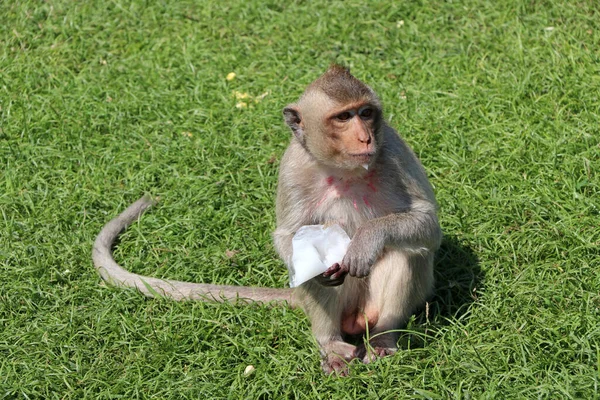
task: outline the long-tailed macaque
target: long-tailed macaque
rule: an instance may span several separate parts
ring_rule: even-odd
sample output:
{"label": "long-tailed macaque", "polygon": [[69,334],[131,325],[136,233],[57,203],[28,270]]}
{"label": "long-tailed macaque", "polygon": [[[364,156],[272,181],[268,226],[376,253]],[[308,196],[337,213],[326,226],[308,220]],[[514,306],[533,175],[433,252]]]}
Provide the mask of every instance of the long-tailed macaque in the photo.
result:
{"label": "long-tailed macaque", "polygon": [[[436,202],[425,172],[415,154],[384,120],[380,101],[374,91],[353,76],[345,68],[335,65],[308,87],[297,103],[287,106],[282,112],[294,135],[281,163],[276,206],[277,226],[273,236],[276,249],[292,274],[292,239],[296,231],[305,225],[338,223],[352,239],[346,254],[340,263],[331,266],[326,272],[294,289],[273,289],[186,283],[140,276],[124,270],[112,258],[111,247],[116,237],[153,202],[147,197],[142,198],[105,226],[96,239],[93,250],[94,264],[104,279],[116,285],[136,287],[149,297],[158,294],[179,300],[190,299],[225,301],[240,298],[264,302],[276,301],[302,307],[308,315],[323,358],[322,367],[325,373],[347,374],[347,362],[357,357],[366,363],[377,357],[393,354],[397,350],[398,330],[418,307],[423,305],[433,288],[433,257],[441,242],[441,232],[436,214]],[[368,331],[369,343],[353,343]]]}

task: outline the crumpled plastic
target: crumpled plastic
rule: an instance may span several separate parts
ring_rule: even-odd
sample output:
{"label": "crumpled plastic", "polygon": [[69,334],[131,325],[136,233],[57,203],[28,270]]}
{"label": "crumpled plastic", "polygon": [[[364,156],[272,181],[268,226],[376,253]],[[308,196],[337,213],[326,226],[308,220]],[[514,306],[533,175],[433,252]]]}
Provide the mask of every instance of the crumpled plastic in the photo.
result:
{"label": "crumpled plastic", "polygon": [[325,227],[324,225],[309,225],[301,227],[296,233],[292,240],[292,255],[293,273],[290,277],[290,287],[296,287],[324,272],[335,263],[340,263],[344,256],[351,240],[341,226],[336,224]]}

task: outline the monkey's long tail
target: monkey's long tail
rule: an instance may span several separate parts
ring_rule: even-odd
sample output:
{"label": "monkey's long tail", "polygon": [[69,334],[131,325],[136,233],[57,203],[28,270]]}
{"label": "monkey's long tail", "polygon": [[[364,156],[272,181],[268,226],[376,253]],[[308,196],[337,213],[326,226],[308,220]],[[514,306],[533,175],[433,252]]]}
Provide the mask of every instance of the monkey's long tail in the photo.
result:
{"label": "monkey's long tail", "polygon": [[292,289],[282,289],[204,284],[177,281],[144,276],[129,272],[116,263],[112,254],[112,245],[120,234],[148,208],[156,203],[147,195],[139,199],[119,215],[107,223],[99,233],[93,246],[92,255],[93,264],[101,276],[108,283],[120,287],[134,287],[148,297],[157,297],[162,296],[177,300],[191,300],[214,301],[220,302],[242,300],[246,299],[261,302],[269,302],[286,303],[291,306],[295,306],[292,296]]}

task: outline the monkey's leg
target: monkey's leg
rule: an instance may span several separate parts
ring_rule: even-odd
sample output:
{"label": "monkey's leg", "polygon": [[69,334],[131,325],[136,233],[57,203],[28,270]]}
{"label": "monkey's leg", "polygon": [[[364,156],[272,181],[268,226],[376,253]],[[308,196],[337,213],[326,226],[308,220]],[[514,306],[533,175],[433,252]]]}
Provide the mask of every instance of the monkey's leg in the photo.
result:
{"label": "monkey's leg", "polygon": [[419,306],[423,305],[432,292],[434,283],[433,272],[433,253],[428,252],[423,254],[411,253],[393,249],[389,249],[373,268],[369,277],[369,291],[365,308],[365,315],[377,315],[377,321],[374,327],[369,330],[371,353],[366,350],[362,361],[369,362],[378,357],[394,354],[397,349],[397,341],[399,337],[399,332],[385,332],[399,329],[403,326],[411,315]]}
{"label": "monkey's leg", "polygon": [[311,321],[313,333],[319,345],[322,358],[322,369],[327,374],[336,373],[340,375],[346,375],[348,371],[347,363],[356,357],[356,346],[345,342],[342,337],[341,326],[342,314],[347,301],[345,293],[347,288],[346,284],[336,287],[325,287],[312,280],[298,287],[296,293],[304,309]]}

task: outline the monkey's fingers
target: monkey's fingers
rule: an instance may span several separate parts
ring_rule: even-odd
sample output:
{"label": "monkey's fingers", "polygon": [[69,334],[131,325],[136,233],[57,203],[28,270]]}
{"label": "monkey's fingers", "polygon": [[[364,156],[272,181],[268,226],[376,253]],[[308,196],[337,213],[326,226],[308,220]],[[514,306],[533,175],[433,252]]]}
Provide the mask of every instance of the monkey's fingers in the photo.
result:
{"label": "monkey's fingers", "polygon": [[341,277],[343,278],[335,279],[328,278],[326,281],[324,281],[322,285],[328,287],[334,287],[343,284],[344,280],[345,280],[345,276]]}
{"label": "monkey's fingers", "polygon": [[335,280],[340,279],[343,281],[349,271],[348,268],[343,265],[340,265],[338,270],[330,276],[330,279]]}
{"label": "monkey's fingers", "polygon": [[321,275],[317,275],[314,279],[321,285],[327,287],[339,286],[340,285],[344,282],[346,275],[347,274],[344,274],[340,276],[324,276],[324,274],[319,274]]}
{"label": "monkey's fingers", "polygon": [[324,278],[324,286],[337,286],[343,283],[344,280],[349,270],[338,263],[335,263],[322,274],[322,278]]}
{"label": "monkey's fingers", "polygon": [[339,271],[340,271],[341,267],[339,263],[335,263],[330,267],[322,274],[324,278],[325,277],[328,277],[334,274]]}
{"label": "monkey's fingers", "polygon": [[350,255],[347,253],[342,262],[341,266],[350,276],[358,278],[363,278],[370,274],[370,268],[373,263],[363,257]]}

